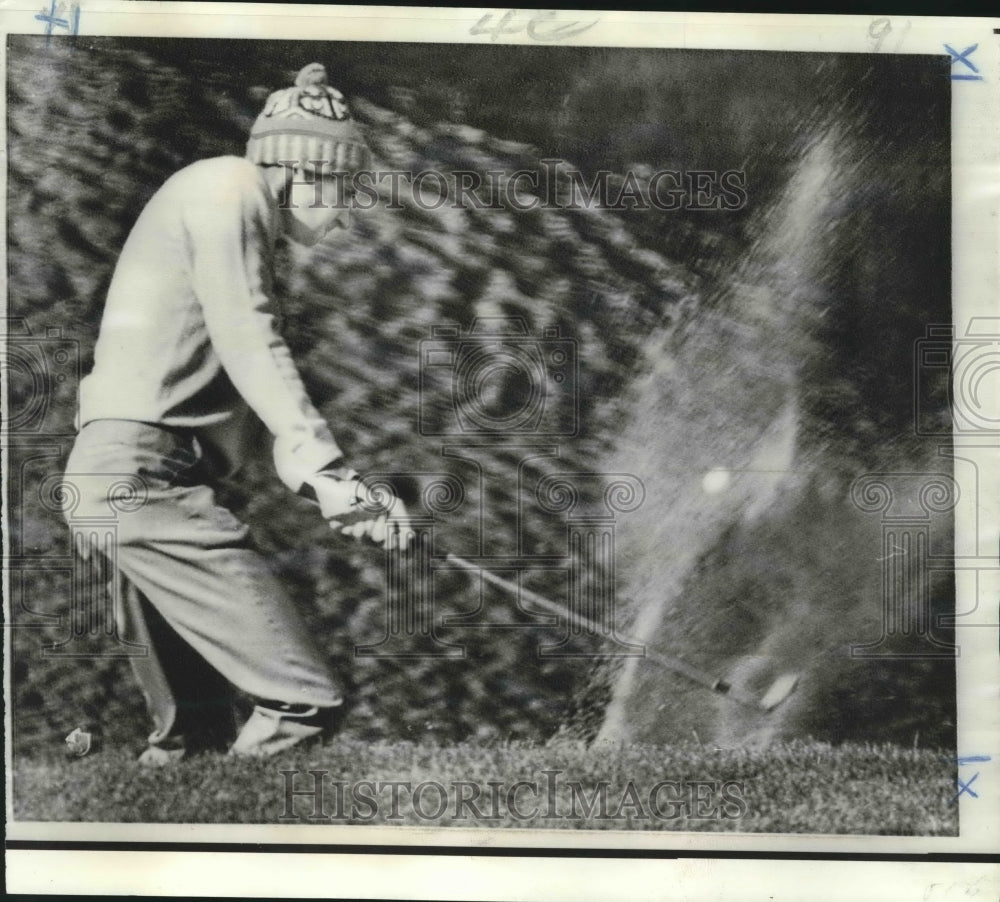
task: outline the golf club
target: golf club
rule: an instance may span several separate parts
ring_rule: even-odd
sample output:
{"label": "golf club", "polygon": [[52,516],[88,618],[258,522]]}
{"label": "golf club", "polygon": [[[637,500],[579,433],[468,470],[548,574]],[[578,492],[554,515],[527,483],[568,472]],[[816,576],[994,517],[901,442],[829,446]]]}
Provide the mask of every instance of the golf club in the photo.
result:
{"label": "golf club", "polygon": [[[789,697],[798,684],[798,674],[786,673],[779,676],[759,699],[745,693],[722,678],[717,678],[675,656],[662,653],[655,650],[645,649],[644,657],[654,663],[737,703],[765,712],[771,712]],[[471,573],[480,574],[482,579],[514,596],[522,598],[549,612],[562,616],[567,616],[566,608],[535,592],[517,585],[457,555],[448,553],[445,560]],[[599,625],[581,615],[576,615],[580,623],[596,633],[600,629]],[[637,640],[622,636],[621,640],[638,645],[645,645]]]}

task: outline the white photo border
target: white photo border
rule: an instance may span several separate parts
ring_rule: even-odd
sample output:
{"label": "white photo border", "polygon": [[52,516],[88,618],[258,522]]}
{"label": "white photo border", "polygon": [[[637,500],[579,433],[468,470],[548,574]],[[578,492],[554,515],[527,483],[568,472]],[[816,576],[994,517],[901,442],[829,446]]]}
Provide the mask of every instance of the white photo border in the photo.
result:
{"label": "white photo border", "polygon": [[[20,846],[8,852],[8,888],[13,892],[179,893],[301,896],[339,894],[450,898],[544,891],[547,898],[595,898],[627,885],[633,898],[657,897],[657,882],[679,880],[689,899],[709,897],[708,859],[684,857],[685,853],[883,855],[988,855],[995,854],[1000,825],[1000,679],[996,626],[1000,581],[997,571],[980,574],[977,596],[960,583],[957,610],[971,611],[960,630],[958,668],[958,756],[991,756],[981,767],[978,797],[961,796],[959,837],[904,837],[490,830],[377,827],[116,825],[13,822],[8,804],[7,836]],[[894,28],[882,52],[938,55],[974,44],[983,79],[952,81],[953,320],[960,334],[973,317],[999,317],[1000,177],[996,160],[1000,137],[1000,19],[974,18],[559,11],[550,15],[558,23],[594,21],[593,26],[561,42],[568,45],[861,53],[873,52],[872,22],[886,17]],[[530,43],[529,34],[492,36],[469,33],[488,10],[474,9],[211,3],[153,3],[142,0],[80,0],[79,35],[465,43]],[[977,555],[996,555],[1000,476],[996,438],[955,445],[977,461],[980,475],[977,516],[987,533],[974,538],[974,524],[958,519],[955,546],[978,541]],[[872,886],[864,868],[904,885],[924,888],[956,879],[945,862],[863,862],[847,881],[842,872],[824,878],[828,861],[799,861],[787,888],[807,873],[812,887],[827,881]],[[6,74],[6,35],[40,33],[39,3],[14,0],[0,10]],[[553,857],[451,857],[446,860],[407,853],[407,847],[436,847],[552,851]],[[152,851],[151,843],[281,844],[281,853],[204,852]],[[749,872],[766,873],[772,868],[766,861],[711,860],[721,885],[739,887]],[[593,857],[558,858],[559,850],[617,849],[675,856],[622,861]],[[987,861],[966,861],[963,881],[985,889],[998,877]],[[331,856],[287,851],[296,846],[377,847],[378,854],[347,853]],[[77,843],[143,844],[143,851],[66,851]],[[4,692],[11,698],[11,668],[6,667]],[[4,598],[11,597],[5,569]],[[520,12],[526,22],[538,11]],[[12,712],[6,707],[8,737]],[[438,868],[450,872],[443,883]]]}

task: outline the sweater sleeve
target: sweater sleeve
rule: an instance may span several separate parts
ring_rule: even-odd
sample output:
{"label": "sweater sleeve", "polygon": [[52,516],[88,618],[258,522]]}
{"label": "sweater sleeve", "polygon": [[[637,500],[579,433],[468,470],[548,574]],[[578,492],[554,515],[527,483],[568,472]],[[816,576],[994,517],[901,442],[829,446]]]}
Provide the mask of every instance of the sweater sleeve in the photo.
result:
{"label": "sweater sleeve", "polygon": [[275,213],[269,194],[252,170],[213,185],[186,210],[185,224],[193,254],[192,274],[194,291],[200,303],[210,340],[233,385],[275,437],[274,457],[278,475],[289,488],[297,492],[307,479],[342,455],[326,423],[308,397],[290,351],[277,329],[277,310],[271,287]]}

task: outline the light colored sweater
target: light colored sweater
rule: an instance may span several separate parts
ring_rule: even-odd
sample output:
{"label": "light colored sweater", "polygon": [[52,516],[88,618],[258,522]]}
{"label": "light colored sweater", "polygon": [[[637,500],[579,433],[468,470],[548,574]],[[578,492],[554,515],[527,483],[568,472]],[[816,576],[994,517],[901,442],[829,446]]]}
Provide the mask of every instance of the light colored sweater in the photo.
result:
{"label": "light colored sweater", "polygon": [[260,420],[274,437],[274,458],[280,477],[294,491],[310,476],[342,455],[327,425],[308,398],[288,348],[277,328],[278,309],[272,293],[272,252],[281,228],[277,203],[257,165],[235,155],[196,162],[172,176],[151,199],[134,226],[121,253],[108,294],[91,373],[80,383],[80,425],[98,419],[124,419],[194,429],[201,443],[222,460],[226,472],[235,472],[259,446]]}

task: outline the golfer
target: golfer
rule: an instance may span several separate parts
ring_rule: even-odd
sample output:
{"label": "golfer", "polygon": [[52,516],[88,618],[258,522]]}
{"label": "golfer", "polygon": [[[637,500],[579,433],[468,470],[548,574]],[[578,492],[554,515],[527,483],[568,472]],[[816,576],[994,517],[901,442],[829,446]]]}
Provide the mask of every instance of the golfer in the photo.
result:
{"label": "golfer", "polygon": [[[107,297],[92,370],[80,386],[80,429],[67,465],[67,480],[90,487],[74,508],[73,517],[107,515],[109,498],[124,477],[141,486],[139,509],[119,513],[114,563],[119,634],[149,651],[131,659],[155,726],[139,762],[159,766],[205,748],[230,747],[231,754],[266,756],[332,731],[344,699],[286,592],[251,545],[247,527],[215,500],[214,487],[270,444],[277,473],[290,491],[309,496],[338,531],[381,543],[406,515],[400,500],[391,497],[380,512],[362,503],[358,479],[307,394],[278,326],[279,309],[272,293],[272,258],[279,236],[308,246],[349,225],[351,173],[370,166],[370,152],[339,91],[329,86],[323,66],[311,63],[300,72],[293,86],[272,94],[252,128],[245,158],[229,156],[196,162],[171,177],[147,204],[124,245]],[[234,686],[255,700],[252,713],[236,737],[231,692]]]}

